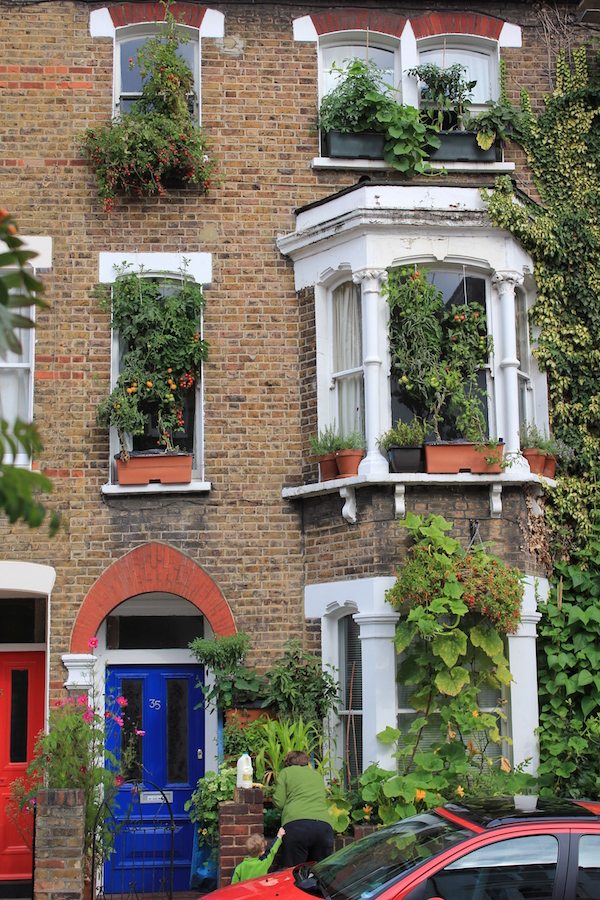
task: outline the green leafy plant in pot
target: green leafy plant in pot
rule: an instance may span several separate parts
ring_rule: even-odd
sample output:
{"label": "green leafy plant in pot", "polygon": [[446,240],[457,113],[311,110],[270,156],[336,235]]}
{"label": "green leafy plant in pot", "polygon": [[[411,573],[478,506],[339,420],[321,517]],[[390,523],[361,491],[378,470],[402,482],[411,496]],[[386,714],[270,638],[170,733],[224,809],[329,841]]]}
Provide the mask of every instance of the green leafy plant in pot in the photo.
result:
{"label": "green leafy plant in pot", "polygon": [[425,437],[425,428],[421,418],[414,416],[410,422],[399,421],[395,426],[387,431],[379,438],[378,445],[383,453],[389,459],[390,469],[393,473],[410,472],[424,472],[424,460],[423,445]]}
{"label": "green leafy plant in pot", "polygon": [[[431,432],[438,443],[442,443],[442,426],[445,438],[474,442],[480,451],[482,472],[501,462],[502,449],[487,437],[486,417],[487,393],[478,380],[478,375],[485,365],[492,350],[492,338],[487,333],[485,310],[479,303],[445,305],[441,291],[427,280],[427,270],[405,267],[390,271],[384,290],[390,309],[389,335],[395,396],[416,416],[422,417],[427,432]],[[425,445],[427,459],[429,447]]]}
{"label": "green leafy plant in pot", "polygon": [[131,272],[128,266],[117,267],[118,276],[111,291],[100,290],[100,304],[112,310],[112,328],[118,332],[123,351],[121,372],[114,389],[97,407],[97,420],[102,427],[115,426],[119,438],[121,461],[128,462],[132,437],[144,435],[151,420],[158,430],[157,445],[164,451],[177,452],[176,440],[184,425],[184,409],[193,405],[193,396],[202,361],[207,359],[208,345],[202,339],[200,318],[204,305],[202,290],[183,270],[180,279],[164,278],[159,280]]}
{"label": "green leafy plant in pot", "polygon": [[[315,127],[323,132],[325,148],[329,155],[344,156],[361,155],[372,158],[384,158],[388,163],[408,176],[434,173],[427,161],[430,149],[440,144],[430,127],[422,121],[418,110],[413,107],[397,104],[393,89],[384,84],[382,73],[373,61],[355,59],[347,61],[345,69],[333,65],[332,70],[339,73],[339,80],[336,86],[323,98]],[[340,146],[349,143],[351,149],[331,150],[333,135],[371,136],[377,149],[353,150],[358,141],[340,142]]]}
{"label": "green leafy plant in pot", "polygon": [[339,477],[351,477],[356,475],[358,471],[358,467],[364,455],[365,441],[363,434],[358,431],[353,431],[341,438],[339,447],[336,451],[336,461],[338,469]]}
{"label": "green leafy plant in pot", "polygon": [[334,421],[333,425],[329,425],[310,438],[310,443],[312,451],[317,458],[320,470],[321,481],[333,480],[339,475],[336,458],[336,452],[341,449],[342,439]]}

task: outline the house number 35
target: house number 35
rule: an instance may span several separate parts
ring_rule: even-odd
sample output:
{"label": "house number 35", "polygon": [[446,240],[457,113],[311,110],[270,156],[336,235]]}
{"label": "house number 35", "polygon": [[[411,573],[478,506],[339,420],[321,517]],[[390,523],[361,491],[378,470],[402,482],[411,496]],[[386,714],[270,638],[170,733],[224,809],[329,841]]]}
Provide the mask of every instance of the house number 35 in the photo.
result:
{"label": "house number 35", "polygon": [[150,709],[154,709],[159,710],[161,707],[161,700],[159,699],[151,699],[153,698],[149,699],[149,703]]}

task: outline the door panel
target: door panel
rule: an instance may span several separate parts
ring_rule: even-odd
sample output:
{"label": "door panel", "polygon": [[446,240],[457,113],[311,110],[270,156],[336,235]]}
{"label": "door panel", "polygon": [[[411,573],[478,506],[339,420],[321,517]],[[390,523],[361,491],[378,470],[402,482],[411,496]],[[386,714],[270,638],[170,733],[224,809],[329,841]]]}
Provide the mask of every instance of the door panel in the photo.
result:
{"label": "door panel", "polygon": [[[193,708],[202,701],[202,690],[196,686],[203,674],[202,666],[148,666],[114,667],[107,671],[106,688],[108,697],[124,696],[128,702],[122,711],[125,724],[122,729],[112,730],[106,746],[117,754],[132,740],[135,758],[128,774],[131,780],[141,780],[140,792],[132,794],[131,785],[124,785],[119,791],[116,803],[117,827],[129,816],[129,824],[123,829],[116,842],[114,855],[105,867],[106,893],[126,887],[126,894],[135,887],[136,892],[159,890],[164,876],[162,858],[169,860],[172,840],[174,853],[173,891],[188,890],[193,846],[193,827],[184,806],[204,772],[204,710]],[[154,785],[166,794],[174,820],[175,830],[171,831],[169,809]]]}
{"label": "door panel", "polygon": [[41,651],[19,653],[0,652],[0,881],[30,880],[32,876],[32,855],[31,850],[14,825],[7,820],[6,807],[12,782],[25,774],[27,764],[32,758],[37,735],[44,727],[45,652]]}

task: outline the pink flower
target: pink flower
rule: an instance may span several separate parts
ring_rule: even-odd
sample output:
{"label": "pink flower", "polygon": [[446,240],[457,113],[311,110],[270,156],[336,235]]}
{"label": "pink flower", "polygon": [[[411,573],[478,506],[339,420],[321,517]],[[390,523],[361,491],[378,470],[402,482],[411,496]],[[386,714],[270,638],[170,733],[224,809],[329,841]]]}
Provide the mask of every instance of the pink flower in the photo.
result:
{"label": "pink flower", "polygon": [[87,695],[78,695],[77,699],[77,703],[80,705],[87,705],[88,701],[88,699]]}
{"label": "pink flower", "polygon": [[93,637],[88,640],[88,647],[94,649],[98,647],[98,639],[95,637]]}
{"label": "pink flower", "polygon": [[119,716],[113,716],[114,720],[119,726],[123,726],[124,722],[123,718]]}
{"label": "pink flower", "polygon": [[128,705],[128,701],[125,697],[121,695],[116,698],[116,702],[120,707],[124,707]]}
{"label": "pink flower", "polygon": [[144,731],[146,730],[138,730],[136,727],[135,732],[135,734],[138,736],[144,736],[146,732]]}
{"label": "pink flower", "polygon": [[83,719],[86,723],[90,724],[93,720],[94,716],[93,711],[89,708],[87,709],[86,709],[83,715]]}
{"label": "pink flower", "polygon": [[108,719],[112,718],[113,713],[107,710],[104,714],[105,718]]}
{"label": "pink flower", "polygon": [[115,776],[115,784],[117,787],[121,787],[124,783],[124,778],[122,775],[119,775]]}

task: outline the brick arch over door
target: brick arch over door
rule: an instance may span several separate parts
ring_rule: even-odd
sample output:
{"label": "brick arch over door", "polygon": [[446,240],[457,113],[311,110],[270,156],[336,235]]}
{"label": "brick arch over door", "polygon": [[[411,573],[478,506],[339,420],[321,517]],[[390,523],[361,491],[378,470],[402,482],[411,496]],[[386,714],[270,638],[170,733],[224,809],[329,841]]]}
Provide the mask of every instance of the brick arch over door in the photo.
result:
{"label": "brick arch over door", "polygon": [[311,19],[318,35],[322,35],[342,31],[368,31],[391,35],[399,38],[402,34],[406,23],[406,18],[394,14],[386,13],[373,9],[333,9],[326,12],[312,14]]}
{"label": "brick arch over door", "polygon": [[503,21],[493,17],[479,14],[451,12],[440,12],[411,19],[411,24],[417,40],[431,36],[447,34],[460,34],[477,36],[495,40],[499,39],[504,23]]}
{"label": "brick arch over door", "polygon": [[152,542],[135,549],[113,563],[98,579],[86,596],[74,624],[71,641],[71,653],[89,653],[88,639],[95,635],[101,623],[109,613],[125,600],[140,594],[159,591],[174,594],[187,600],[197,607],[207,619],[216,635],[228,635],[237,632],[230,608],[216,584],[197,563],[175,549],[163,544]]}
{"label": "brick arch over door", "polygon": [[[109,11],[113,24],[117,28],[127,25],[149,22],[160,22],[165,20],[165,6],[159,2],[150,2],[148,3],[125,3],[109,7]],[[200,28],[207,8],[186,2],[175,2],[170,6],[170,11],[178,22],[188,26]]]}

